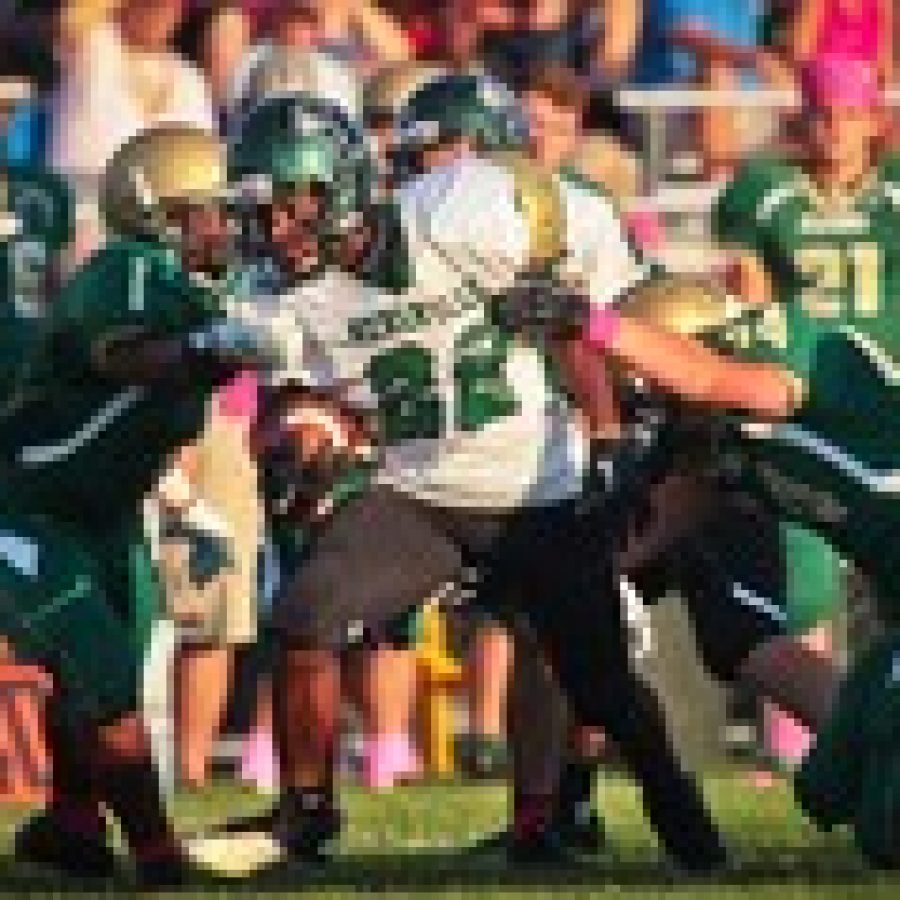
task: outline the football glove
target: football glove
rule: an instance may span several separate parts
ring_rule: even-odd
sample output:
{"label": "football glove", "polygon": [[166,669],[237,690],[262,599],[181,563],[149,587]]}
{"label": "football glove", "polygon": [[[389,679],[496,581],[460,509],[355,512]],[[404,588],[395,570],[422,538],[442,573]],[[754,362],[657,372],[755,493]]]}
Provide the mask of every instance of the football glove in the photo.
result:
{"label": "football glove", "polygon": [[493,313],[495,324],[506,333],[520,335],[534,343],[549,343],[577,338],[587,325],[591,307],[590,300],[584,292],[565,283],[551,273],[539,271],[529,271],[520,274],[509,288],[494,298]]}

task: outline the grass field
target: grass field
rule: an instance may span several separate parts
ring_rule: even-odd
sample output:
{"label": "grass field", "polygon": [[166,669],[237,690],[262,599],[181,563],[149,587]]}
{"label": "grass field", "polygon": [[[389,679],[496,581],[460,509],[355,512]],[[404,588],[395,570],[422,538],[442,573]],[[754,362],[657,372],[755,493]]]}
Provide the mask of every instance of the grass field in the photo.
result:
{"label": "grass field", "polygon": [[[733,868],[713,881],[703,881],[669,873],[641,816],[636,793],[624,779],[610,774],[601,783],[597,799],[604,810],[611,839],[605,852],[563,871],[511,870],[500,855],[473,851],[469,846],[486,832],[500,826],[505,816],[505,791],[501,785],[446,785],[410,787],[385,796],[370,796],[350,787],[345,792],[349,813],[347,832],[335,860],[310,873],[270,873],[246,883],[225,884],[200,881],[180,891],[181,896],[214,897],[246,896],[281,897],[304,895],[333,898],[375,893],[398,897],[577,897],[768,898],[781,900],[867,898],[900,898],[900,877],[869,873],[843,834],[822,835],[806,824],[782,786],[762,792],[750,786],[743,775],[718,775],[707,778],[707,796],[721,820],[733,853]],[[5,896],[100,896],[98,885],[75,885],[14,864],[9,857],[9,839],[24,811],[0,813],[0,882]],[[174,807],[181,828],[191,831],[231,814],[255,811],[265,802],[230,788],[220,788],[198,795],[178,797]],[[109,896],[132,896],[128,880],[106,887]]]}

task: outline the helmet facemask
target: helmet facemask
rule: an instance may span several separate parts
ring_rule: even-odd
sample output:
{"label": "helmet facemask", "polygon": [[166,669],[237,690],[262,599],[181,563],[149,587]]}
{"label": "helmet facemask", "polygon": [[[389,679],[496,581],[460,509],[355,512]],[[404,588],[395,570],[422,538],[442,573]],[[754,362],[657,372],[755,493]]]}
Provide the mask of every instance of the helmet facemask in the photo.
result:
{"label": "helmet facemask", "polygon": [[313,278],[330,268],[335,268],[354,274],[364,274],[373,249],[378,229],[374,217],[364,209],[349,208],[341,200],[339,187],[316,180],[269,186],[260,194],[258,179],[254,199],[247,203],[245,198],[243,221],[244,254],[268,263],[275,268],[280,284],[293,285]]}
{"label": "helmet facemask", "polygon": [[237,229],[234,214],[224,198],[219,200],[191,201],[178,201],[164,204],[162,208],[162,237],[168,245],[177,249],[185,270],[215,280],[223,278],[231,266],[236,248]]}

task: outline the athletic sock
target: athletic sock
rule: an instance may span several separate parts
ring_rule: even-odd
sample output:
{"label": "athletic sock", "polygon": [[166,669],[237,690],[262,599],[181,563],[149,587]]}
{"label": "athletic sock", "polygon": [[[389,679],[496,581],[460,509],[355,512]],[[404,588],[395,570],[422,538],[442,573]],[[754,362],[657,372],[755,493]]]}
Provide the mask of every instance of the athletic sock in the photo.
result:
{"label": "athletic sock", "polygon": [[71,798],[57,794],[48,806],[46,813],[65,833],[81,835],[91,838],[104,837],[106,829],[106,822],[96,801],[80,798]]}
{"label": "athletic sock", "polygon": [[554,798],[549,794],[529,794],[516,797],[513,824],[513,837],[516,842],[526,843],[535,839],[546,833],[552,821],[554,808]]}
{"label": "athletic sock", "polygon": [[325,818],[332,818],[335,813],[335,801],[334,792],[331,787],[319,788],[287,788],[279,803],[279,813],[288,825],[300,824]]}

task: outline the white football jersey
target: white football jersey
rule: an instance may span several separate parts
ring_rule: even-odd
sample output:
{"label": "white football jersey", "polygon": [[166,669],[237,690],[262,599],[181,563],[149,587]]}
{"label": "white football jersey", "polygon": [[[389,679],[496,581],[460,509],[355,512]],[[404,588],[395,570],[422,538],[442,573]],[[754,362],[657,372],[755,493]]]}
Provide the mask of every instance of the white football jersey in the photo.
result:
{"label": "white football jersey", "polygon": [[[526,224],[516,208],[512,176],[493,162],[467,160],[424,176],[404,189],[397,198],[416,274],[415,286],[403,293],[386,292],[334,271],[279,296],[257,297],[254,304],[262,323],[284,347],[289,376],[319,387],[337,389],[348,402],[375,412],[382,429],[383,454],[379,480],[434,505],[502,511],[528,504],[552,504],[580,492],[587,451],[578,418],[552,376],[552,362],[540,351],[502,333],[490,319],[490,295],[508,286],[527,258],[530,239]],[[597,303],[606,304],[643,275],[608,201],[599,194],[560,181],[571,246],[563,267],[590,290]]]}

